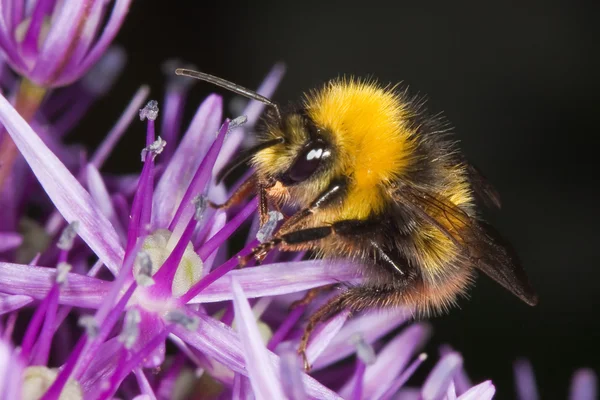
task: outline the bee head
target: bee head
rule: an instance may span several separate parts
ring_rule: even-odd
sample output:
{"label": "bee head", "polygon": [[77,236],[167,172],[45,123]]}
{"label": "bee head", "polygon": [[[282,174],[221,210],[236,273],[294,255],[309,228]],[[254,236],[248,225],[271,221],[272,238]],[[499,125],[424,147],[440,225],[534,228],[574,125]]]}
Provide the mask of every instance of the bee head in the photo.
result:
{"label": "bee head", "polygon": [[291,190],[298,191],[309,197],[315,195],[321,187],[327,185],[334,156],[334,150],[331,138],[327,131],[317,126],[304,112],[291,112],[282,114],[280,119],[268,121],[262,135],[261,140],[265,142],[280,140],[275,145],[262,149],[255,154],[252,160],[252,164],[262,178],[273,179]]}

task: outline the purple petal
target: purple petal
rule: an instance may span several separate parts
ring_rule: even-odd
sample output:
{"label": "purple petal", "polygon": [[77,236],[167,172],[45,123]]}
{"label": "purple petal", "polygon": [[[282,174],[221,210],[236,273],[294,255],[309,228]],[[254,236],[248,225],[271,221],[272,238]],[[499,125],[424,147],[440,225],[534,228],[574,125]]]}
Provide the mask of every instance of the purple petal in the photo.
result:
{"label": "purple petal", "polygon": [[321,329],[318,330],[313,334],[311,339],[308,344],[306,351],[306,355],[309,365],[313,365],[315,361],[329,345],[332,341],[339,333],[350,314],[350,312],[346,310],[339,313],[321,326]]}
{"label": "purple petal", "polygon": [[[95,44],[92,49],[87,55],[83,62],[72,70],[67,70],[68,73],[79,76],[86,72],[103,54],[110,44],[118,32],[130,7],[131,0],[116,0],[108,21],[100,37]],[[69,83],[68,76],[67,76],[58,83],[63,84]]]}
{"label": "purple petal", "polygon": [[[454,378],[454,382],[456,387],[457,394],[463,394],[473,386],[464,368],[457,372]],[[450,353],[454,351],[449,345],[441,345],[440,348],[440,355],[443,356]]]}
{"label": "purple petal", "polygon": [[355,352],[355,348],[351,343],[351,337],[357,333],[361,334],[365,341],[370,344],[374,342],[394,329],[406,321],[411,315],[409,311],[403,308],[383,310],[377,310],[366,313],[356,318],[351,319],[338,334],[319,358],[313,365],[314,370],[327,366],[347,357]]}
{"label": "purple petal", "polygon": [[49,126],[47,121],[40,121],[41,119],[29,122],[31,127],[50,150],[52,152],[71,170],[80,168],[82,156],[85,152],[85,150],[82,146],[76,145],[66,145],[60,136],[58,131],[54,129],[56,125]]}
{"label": "purple petal", "polygon": [[176,238],[180,237],[185,227],[193,217],[195,213],[195,207],[192,200],[197,196],[206,193],[206,186],[212,179],[212,174],[214,163],[223,143],[223,141],[229,129],[229,120],[226,120],[219,130],[217,138],[212,143],[194,174],[182,198],[179,206],[169,226],[169,230],[173,231],[173,237]]}
{"label": "purple petal", "polygon": [[421,392],[422,394],[423,400],[441,400],[446,393],[456,372],[462,367],[463,361],[461,356],[457,353],[450,353],[442,358],[432,370],[424,384]]}
{"label": "purple petal", "polygon": [[124,48],[117,46],[111,46],[106,52],[95,66],[82,78],[81,83],[84,88],[95,97],[105,96],[113,87],[125,66],[127,59],[127,54]]}
{"label": "purple petal", "polygon": [[356,266],[343,261],[310,260],[310,261],[276,263],[255,267],[231,271],[222,278],[216,281],[192,299],[189,303],[198,303],[215,302],[233,299],[229,282],[230,277],[235,279],[242,287],[247,297],[252,298],[279,295],[301,291],[341,281],[350,281],[358,276]]}
{"label": "purple petal", "polygon": [[515,384],[518,399],[523,400],[535,400],[539,399],[535,377],[533,369],[529,361],[524,359],[516,362],[514,366]]}
{"label": "purple petal", "polygon": [[231,278],[231,283],[236,325],[242,345],[245,363],[254,393],[257,399],[284,399],[282,388],[269,361],[269,355],[258,328],[254,314],[248,302],[240,285],[235,278]]}
{"label": "purple petal", "polygon": [[[142,319],[139,325],[140,334],[133,347],[133,352],[140,352],[151,340],[159,335],[165,329],[165,325],[161,317],[156,314],[150,312],[146,312],[142,310],[141,315]],[[164,360],[166,350],[165,349],[165,343],[163,342],[147,357],[143,360],[143,366],[147,368],[157,368]]]}
{"label": "purple petal", "polygon": [[254,400],[254,394],[252,389],[251,384],[248,378],[240,374],[235,374],[231,391],[231,400]]}
{"label": "purple petal", "polygon": [[87,181],[90,194],[93,199],[104,214],[119,233],[120,237],[124,238],[125,232],[118,219],[118,217],[114,208],[112,200],[100,173],[92,164],[88,164],[86,169],[87,173]]}
{"label": "purple petal", "polygon": [[[234,376],[237,375],[233,371],[214,360],[207,358],[196,349],[189,346],[178,337],[171,333],[168,338],[181,350],[183,355],[188,358],[195,366],[204,369],[212,377],[225,385],[230,386],[233,384]],[[176,378],[175,376],[173,379],[173,385]]]}
{"label": "purple petal", "polygon": [[11,135],[15,143],[54,204],[68,222],[79,221],[79,235],[115,275],[120,266],[124,253],[117,234],[113,227],[77,180],[45,145],[18,113],[3,96],[0,96],[0,121]]}
{"label": "purple petal", "polygon": [[22,376],[24,368],[24,362],[6,341],[0,339],[0,392],[3,399],[20,399],[22,390]]}
{"label": "purple petal", "polygon": [[[97,170],[101,168],[115,146],[135,117],[139,116],[139,111],[146,99],[149,93],[149,86],[143,85],[137,91],[116,123],[97,148],[90,160],[90,164],[94,165]],[[46,225],[46,230],[52,235],[56,234],[62,225],[63,219],[57,210],[48,218]],[[134,192],[137,185],[139,174],[135,174],[134,183],[129,184]],[[116,189],[120,192],[122,190]]]}
{"label": "purple petal", "polygon": [[78,40],[73,43],[73,47],[69,54],[69,58],[64,69],[71,68],[81,63],[82,59],[88,51],[90,47],[97,35],[101,27],[101,23],[105,13],[105,6],[108,4],[103,1],[96,1],[92,3],[81,28],[78,36]]}
{"label": "purple petal", "polygon": [[[19,309],[32,302],[33,298],[29,296],[23,295],[0,295],[0,315],[2,315],[15,310]],[[0,291],[2,288],[0,285]]]}
{"label": "purple petal", "polygon": [[175,213],[175,211],[180,203],[193,176],[209,147],[210,143],[214,141],[221,121],[222,101],[219,96],[211,95],[199,107],[189,127],[157,185],[154,195],[153,218],[155,227],[167,227]]}
{"label": "purple petal", "polygon": [[156,400],[156,395],[155,395],[151,385],[148,380],[145,374],[141,368],[134,369],[134,373],[138,383],[138,385],[145,396],[147,396],[148,400]]}
{"label": "purple petal", "polygon": [[394,399],[403,400],[423,400],[419,389],[417,388],[403,388],[394,398]]}
{"label": "purple petal", "polygon": [[38,52],[39,35],[46,18],[51,13],[53,6],[53,1],[37,1],[35,5],[29,8],[30,14],[28,19],[29,23],[25,36],[20,42],[20,47],[21,53],[27,58],[35,58]]}
{"label": "purple petal", "polygon": [[79,27],[79,23],[86,13],[87,6],[87,2],[76,2],[68,5],[63,3],[54,13],[49,31],[44,41],[41,49],[35,60],[36,64],[29,75],[32,81],[43,86],[48,86],[61,71],[62,64],[70,49],[69,43],[76,35]]}
{"label": "purple petal", "polygon": [[444,400],[456,400],[457,396],[456,395],[456,389],[454,384],[454,380],[451,380],[450,384],[447,390],[446,396]]}
{"label": "purple petal", "polygon": [[468,390],[457,399],[459,400],[490,400],[494,397],[495,391],[495,387],[490,380],[475,386]]}
{"label": "purple petal", "polygon": [[[224,364],[236,372],[246,375],[249,374],[244,367],[243,355],[239,338],[232,329],[208,316],[200,313],[193,314],[201,320],[199,328],[196,332],[191,332],[177,325],[172,332],[191,346],[196,348],[208,356]],[[322,385],[310,376],[303,374],[302,376],[307,393],[309,396],[321,399],[341,399],[337,394]],[[280,370],[280,361],[278,357],[269,352],[269,363],[273,366],[273,370],[278,375]]]}
{"label": "purple petal", "polygon": [[[20,72],[26,72],[28,69],[28,67],[23,59],[20,54],[19,50],[15,44],[15,41],[12,34],[12,27],[10,30],[7,26],[3,18],[0,18],[0,47],[2,48],[3,56],[2,55],[3,60],[6,59],[6,63],[10,64],[16,70]],[[19,2],[14,3],[19,5]],[[25,7],[22,4],[21,7]]]}
{"label": "purple petal", "polygon": [[86,369],[82,377],[78,380],[86,397],[93,394],[97,395],[101,383],[113,375],[117,367],[121,350],[122,350],[122,343],[115,337],[103,343],[95,354],[91,359],[90,365]]}
{"label": "purple petal", "polygon": [[307,399],[306,393],[302,379],[302,367],[296,349],[292,344],[288,346],[282,346],[283,348],[280,353],[280,373],[282,386],[287,399],[294,400],[303,400]]}
{"label": "purple petal", "polygon": [[423,362],[427,359],[427,355],[425,353],[421,353],[401,374],[386,391],[381,397],[382,400],[388,400],[393,397],[404,384],[408,381]]}
{"label": "purple petal", "polygon": [[[410,361],[420,349],[428,338],[430,334],[430,329],[428,325],[424,324],[414,324],[405,329],[382,349],[378,353],[375,363],[367,366],[364,378],[363,397],[370,399],[378,399],[391,387],[402,371],[404,371]],[[348,397],[352,389],[352,385],[350,381],[339,393],[344,397]]]}
{"label": "purple petal", "polygon": [[[222,229],[225,225],[227,221],[227,217],[226,213],[220,210],[215,213],[214,218],[205,239],[210,239]],[[203,276],[207,275],[211,271],[218,253],[219,252],[214,252],[203,262]],[[227,243],[224,243],[220,248],[221,251],[225,253],[227,250]],[[196,248],[198,247],[196,242]]]}
{"label": "purple petal", "polygon": [[[44,299],[52,287],[55,282],[56,276],[56,269],[39,267],[19,264],[5,263],[0,262],[0,291],[4,293],[16,295],[26,295],[36,299]],[[60,304],[74,306],[84,308],[98,308],[108,294],[111,283],[87,276],[71,273],[67,275],[67,282],[64,288],[61,288],[60,295]]]}
{"label": "purple petal", "polygon": [[142,85],[136,92],[119,119],[103,140],[96,150],[91,158],[90,163],[98,169],[102,167],[105,161],[130,124],[139,114],[139,110],[146,100],[149,94],[150,90],[148,86]]}
{"label": "purple petal", "polygon": [[2,252],[13,249],[19,246],[22,242],[22,238],[19,234],[11,232],[0,232],[0,252]]}
{"label": "purple petal", "polygon": [[592,369],[581,369],[576,371],[573,377],[569,396],[569,400],[592,400],[597,399],[598,393],[598,378]]}

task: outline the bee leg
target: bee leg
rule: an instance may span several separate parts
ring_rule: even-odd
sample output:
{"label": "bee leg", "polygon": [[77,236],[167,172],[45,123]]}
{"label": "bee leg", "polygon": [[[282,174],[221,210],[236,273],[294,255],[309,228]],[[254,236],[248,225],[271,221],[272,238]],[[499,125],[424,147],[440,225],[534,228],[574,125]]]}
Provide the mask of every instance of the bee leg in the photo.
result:
{"label": "bee leg", "polygon": [[384,287],[356,286],[347,290],[331,300],[316,311],[309,319],[299,344],[298,353],[303,359],[305,371],[309,373],[311,366],[307,357],[306,352],[311,335],[319,324],[332,318],[336,315],[345,310],[355,313],[369,309],[381,307],[396,306],[404,304],[404,300],[403,291],[395,287]]}
{"label": "bee leg", "polygon": [[306,351],[310,337],[313,332],[319,323],[326,321],[330,319],[340,312],[344,311],[344,299],[347,292],[344,292],[320,308],[310,317],[299,344],[298,353],[301,357],[303,361],[304,371],[309,372],[312,366],[311,366],[306,354]]}
{"label": "bee leg", "polygon": [[268,212],[267,187],[264,185],[259,185],[258,191],[259,195],[259,224],[261,228],[268,220]]}
{"label": "bee leg", "polygon": [[307,306],[318,297],[318,295],[324,292],[331,290],[337,286],[337,284],[332,284],[313,288],[307,291],[306,295],[302,299],[292,302],[289,308],[291,310],[301,306]]}
{"label": "bee leg", "polygon": [[322,226],[324,227],[309,228],[287,233],[278,237],[276,237],[257,246],[247,255],[239,258],[239,266],[243,267],[247,262],[253,258],[258,262],[262,261],[271,250],[277,247],[281,246],[284,251],[294,251],[304,249],[306,249],[307,243],[325,238],[333,232],[332,226]]}
{"label": "bee leg", "polygon": [[220,204],[216,204],[209,200],[208,203],[210,207],[217,209],[227,209],[240,203],[251,194],[255,191],[258,183],[258,180],[255,174],[253,174],[244,181],[224,203]]}
{"label": "bee leg", "polygon": [[280,234],[290,232],[295,228],[293,227],[304,219],[317,212],[324,207],[330,204],[341,197],[344,193],[347,186],[347,181],[342,179],[332,181],[330,185],[312,201],[308,207],[298,211],[282,224],[279,230]]}

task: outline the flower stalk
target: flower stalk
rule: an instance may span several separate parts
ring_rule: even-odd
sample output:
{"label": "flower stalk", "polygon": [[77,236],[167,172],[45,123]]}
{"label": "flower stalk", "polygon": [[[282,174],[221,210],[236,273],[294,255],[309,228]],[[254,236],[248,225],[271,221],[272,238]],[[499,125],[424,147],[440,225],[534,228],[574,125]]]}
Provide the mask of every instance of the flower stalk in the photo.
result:
{"label": "flower stalk", "polygon": [[[45,89],[24,78],[20,84],[16,93],[15,102],[15,108],[26,121],[31,121],[38,110],[47,92]],[[11,137],[5,132],[3,128],[0,128],[0,192],[2,189],[7,179],[10,175],[15,161],[18,155],[18,150]]]}

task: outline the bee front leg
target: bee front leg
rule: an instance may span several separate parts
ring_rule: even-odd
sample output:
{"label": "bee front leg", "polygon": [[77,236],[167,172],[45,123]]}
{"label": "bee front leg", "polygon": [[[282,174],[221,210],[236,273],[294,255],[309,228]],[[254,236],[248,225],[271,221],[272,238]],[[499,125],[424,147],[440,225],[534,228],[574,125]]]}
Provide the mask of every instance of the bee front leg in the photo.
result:
{"label": "bee front leg", "polygon": [[297,251],[310,249],[312,246],[311,242],[325,238],[333,232],[332,226],[322,226],[324,227],[309,228],[287,233],[276,237],[269,241],[262,243],[253,249],[252,252],[239,260],[240,266],[243,267],[247,262],[253,258],[257,261],[261,262],[272,249],[278,248],[284,251]]}
{"label": "bee front leg", "polygon": [[208,203],[212,208],[219,209],[228,209],[235,205],[239,204],[250,195],[256,192],[258,181],[256,174],[253,174],[245,180],[233,193],[224,203],[220,204],[213,203],[212,201],[208,201]]}
{"label": "bee front leg", "polygon": [[282,224],[279,230],[279,234],[284,234],[293,230],[294,230],[295,226],[302,222],[302,221],[338,200],[341,199],[347,188],[347,179],[334,179],[327,188],[312,201],[309,206],[297,212]]}

